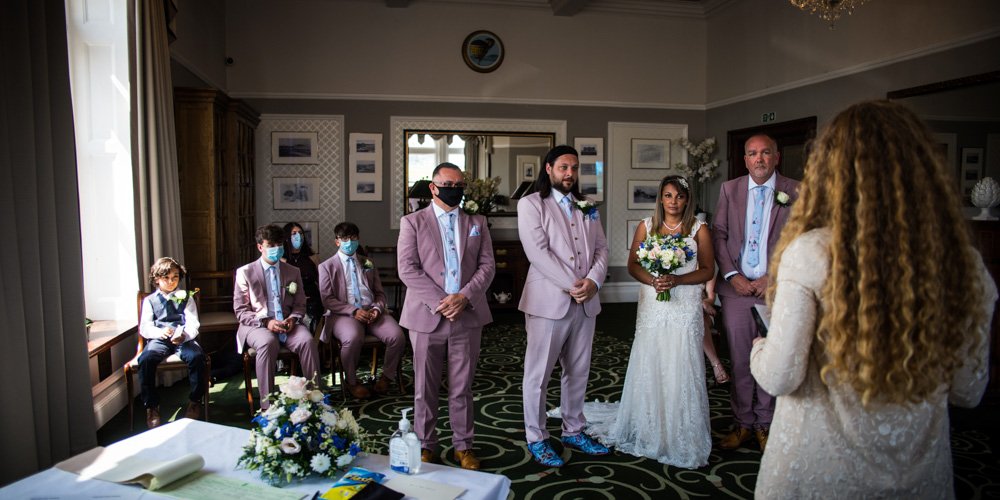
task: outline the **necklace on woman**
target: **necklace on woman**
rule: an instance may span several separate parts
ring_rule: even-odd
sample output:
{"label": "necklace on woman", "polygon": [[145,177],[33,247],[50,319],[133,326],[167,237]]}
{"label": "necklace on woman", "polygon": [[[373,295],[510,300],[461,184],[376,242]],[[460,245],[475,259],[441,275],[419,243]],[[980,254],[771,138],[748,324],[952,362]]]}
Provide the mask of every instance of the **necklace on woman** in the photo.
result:
{"label": "necklace on woman", "polygon": [[666,222],[666,220],[662,221],[663,226],[669,231],[677,231],[681,226],[683,222],[683,218],[677,225],[673,226],[669,226]]}

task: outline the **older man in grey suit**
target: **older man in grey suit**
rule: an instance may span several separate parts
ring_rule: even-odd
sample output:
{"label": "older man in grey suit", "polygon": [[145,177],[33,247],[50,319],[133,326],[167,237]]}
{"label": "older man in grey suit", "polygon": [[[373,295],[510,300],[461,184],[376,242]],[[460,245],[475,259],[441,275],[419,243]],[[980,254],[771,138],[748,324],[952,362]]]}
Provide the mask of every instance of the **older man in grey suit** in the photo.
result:
{"label": "older man in grey suit", "polygon": [[607,454],[609,450],[582,432],[586,424],[583,407],[590,366],[591,352],[596,316],[601,309],[598,291],[606,276],[608,250],[605,235],[595,207],[581,208],[576,202],[585,201],[579,191],[579,155],[573,147],[562,145],[549,151],[545,159],[545,171],[536,182],[536,192],[518,202],[518,225],[519,235],[530,265],[519,306],[526,316],[527,346],[524,363],[523,397],[525,428],[529,451],[537,462],[545,466],[558,467],[565,463],[548,442],[545,401],[546,389],[557,360],[563,371],[561,386],[562,438],[564,445],[592,455]]}
{"label": "older man in grey suit", "polygon": [[790,214],[790,204],[797,196],[798,182],[780,175],[775,171],[781,157],[774,139],[765,135],[755,135],[745,142],[745,162],[749,174],[725,182],[721,188],[713,228],[713,241],[720,272],[724,279],[716,286],[720,298],[732,365],[733,379],[731,402],[736,425],[734,431],[722,439],[719,446],[724,449],[736,449],[755,434],[762,452],[765,448],[775,405],[774,397],[761,388],[750,373],[749,358],[753,338],[757,336],[757,329],[750,310],[756,304],[763,304],[769,277],[767,273],[769,257],[776,245],[781,231]]}
{"label": "older man in grey suit", "polygon": [[485,293],[496,273],[491,239],[484,215],[466,215],[460,207],[465,186],[461,170],[455,164],[443,163],[434,169],[430,188],[434,199],[431,206],[401,218],[397,252],[399,276],[407,288],[399,324],[409,329],[412,348],[415,384],[414,428],[422,446],[421,459],[426,462],[435,461],[438,438],[436,428],[442,369],[447,355],[449,413],[456,459],[464,469],[479,470],[480,462],[473,452],[474,413],[471,387],[480,351],[482,327],[492,321]]}

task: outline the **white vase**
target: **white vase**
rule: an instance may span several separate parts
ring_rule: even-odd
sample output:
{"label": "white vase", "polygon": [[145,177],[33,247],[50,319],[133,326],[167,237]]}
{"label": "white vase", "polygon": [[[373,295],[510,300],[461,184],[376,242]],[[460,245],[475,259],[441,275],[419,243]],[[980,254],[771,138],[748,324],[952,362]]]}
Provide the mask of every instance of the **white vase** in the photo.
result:
{"label": "white vase", "polygon": [[998,217],[991,215],[991,207],[980,207],[980,213],[972,218],[975,220],[988,220],[986,221],[998,220]]}

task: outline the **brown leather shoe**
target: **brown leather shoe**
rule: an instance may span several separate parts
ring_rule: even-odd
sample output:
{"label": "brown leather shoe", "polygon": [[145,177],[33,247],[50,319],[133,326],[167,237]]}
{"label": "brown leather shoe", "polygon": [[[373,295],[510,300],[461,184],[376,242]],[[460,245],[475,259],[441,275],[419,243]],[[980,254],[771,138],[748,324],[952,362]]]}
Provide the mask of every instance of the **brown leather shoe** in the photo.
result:
{"label": "brown leather shoe", "polygon": [[185,414],[185,418],[193,419],[198,420],[202,418],[203,412],[203,406],[200,402],[190,401],[187,407]]}
{"label": "brown leather shoe", "polygon": [[764,453],[768,439],[769,435],[769,429],[760,428],[755,431],[756,438],[759,444],[761,453]]}
{"label": "brown leather shoe", "polygon": [[475,455],[473,449],[469,449],[465,450],[457,450],[454,452],[455,458],[463,469],[478,471],[481,464],[479,459]]}
{"label": "brown leather shoe", "polygon": [[434,452],[428,449],[421,449],[421,462],[428,463],[438,463],[438,459]]}
{"label": "brown leather shoe", "polygon": [[751,438],[752,434],[750,429],[739,427],[738,428],[723,438],[719,443],[719,448],[727,450],[735,449],[739,447],[744,443]]}
{"label": "brown leather shoe", "polygon": [[348,391],[354,398],[359,399],[367,399],[371,396],[370,392],[367,388],[360,384],[349,384],[348,382],[347,387]]}
{"label": "brown leather shoe", "polygon": [[382,374],[372,388],[376,394],[383,395],[387,394],[391,389],[391,387],[394,382],[383,375]]}
{"label": "brown leather shoe", "polygon": [[150,429],[157,427],[161,424],[161,418],[158,410],[158,406],[153,408],[147,408],[146,413],[146,419],[147,427]]}

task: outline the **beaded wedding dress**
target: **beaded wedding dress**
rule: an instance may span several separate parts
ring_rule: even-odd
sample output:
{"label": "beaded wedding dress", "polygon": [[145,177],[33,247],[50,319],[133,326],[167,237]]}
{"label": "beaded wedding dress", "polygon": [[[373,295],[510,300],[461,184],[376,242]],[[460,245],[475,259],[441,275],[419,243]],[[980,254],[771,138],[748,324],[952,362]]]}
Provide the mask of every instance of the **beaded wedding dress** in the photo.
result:
{"label": "beaded wedding dress", "polygon": [[[671,289],[671,301],[657,301],[654,287],[641,286],[637,309],[636,332],[629,360],[621,401],[617,403],[587,402],[583,411],[590,427],[585,431],[606,445],[613,446],[620,452],[654,459],[662,463],[684,468],[696,468],[706,465],[711,451],[710,423],[703,351],[704,323],[701,303],[704,284],[678,286]],[[696,256],[673,274],[686,274],[698,268]],[[697,220],[687,240],[688,245],[697,252],[697,244],[693,236],[703,224]],[[648,234],[651,222],[648,217],[644,222]]]}

